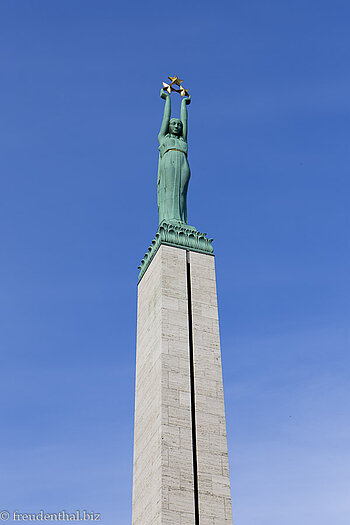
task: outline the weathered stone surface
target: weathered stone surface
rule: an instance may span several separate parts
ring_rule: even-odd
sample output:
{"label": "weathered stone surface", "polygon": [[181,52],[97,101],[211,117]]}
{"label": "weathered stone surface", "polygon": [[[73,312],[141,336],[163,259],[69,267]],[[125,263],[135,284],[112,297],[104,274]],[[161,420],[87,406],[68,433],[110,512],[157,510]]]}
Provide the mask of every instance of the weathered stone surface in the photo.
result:
{"label": "weathered stone surface", "polygon": [[[139,284],[138,297],[135,422],[134,453],[133,514],[132,525],[195,525],[192,421],[188,303],[187,286],[186,250],[168,245],[161,245]],[[200,525],[232,525],[232,518],[220,349],[214,256],[190,251],[193,339],[194,383]]]}
{"label": "weathered stone surface", "polygon": [[200,525],[232,525],[232,517],[226,431],[222,375],[219,330],[215,270],[215,257],[190,251],[192,308],[193,329],[194,366],[196,413],[197,452]]}
{"label": "weathered stone surface", "polygon": [[186,267],[186,250],[161,245],[139,285],[138,291],[136,386],[134,448],[133,514],[132,525],[194,525],[194,506],[190,387]]}

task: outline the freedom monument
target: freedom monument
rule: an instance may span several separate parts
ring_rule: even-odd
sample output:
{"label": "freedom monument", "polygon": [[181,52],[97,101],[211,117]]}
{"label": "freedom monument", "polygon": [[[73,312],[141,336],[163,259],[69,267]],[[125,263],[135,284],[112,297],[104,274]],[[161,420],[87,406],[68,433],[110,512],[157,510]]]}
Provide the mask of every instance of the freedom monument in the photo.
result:
{"label": "freedom monument", "polygon": [[[134,444],[132,525],[232,525],[232,514],[220,346],[215,268],[212,240],[187,223],[187,193],[190,176],[187,135],[188,104],[192,101],[189,92],[182,85],[182,80],[176,77],[169,77],[170,83],[163,83],[161,98],[165,100],[164,114],[159,135],[159,157],[157,187],[159,226],[155,238],[141,262],[138,287]],[[171,92],[178,92],[182,97],[180,119],[171,118]]]}

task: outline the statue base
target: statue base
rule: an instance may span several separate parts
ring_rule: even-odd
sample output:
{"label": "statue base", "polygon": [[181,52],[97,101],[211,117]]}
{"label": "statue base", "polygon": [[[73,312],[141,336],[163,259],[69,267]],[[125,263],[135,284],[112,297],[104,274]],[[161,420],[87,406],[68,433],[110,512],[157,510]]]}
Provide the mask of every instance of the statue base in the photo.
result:
{"label": "statue base", "polygon": [[213,239],[207,239],[206,236],[208,234],[197,231],[195,227],[186,224],[179,221],[162,221],[158,228],[155,238],[152,241],[151,245],[143,258],[139,267],[140,270],[138,280],[140,281],[161,244],[164,244],[187,249],[193,251],[206,254],[213,254],[213,248],[212,244]]}

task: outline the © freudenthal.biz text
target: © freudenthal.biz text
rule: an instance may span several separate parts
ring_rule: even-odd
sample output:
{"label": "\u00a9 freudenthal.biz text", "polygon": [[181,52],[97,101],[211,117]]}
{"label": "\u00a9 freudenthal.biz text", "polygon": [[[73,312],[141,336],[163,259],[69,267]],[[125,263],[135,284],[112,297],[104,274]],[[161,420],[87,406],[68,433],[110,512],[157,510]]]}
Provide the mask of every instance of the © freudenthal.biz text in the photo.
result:
{"label": "\u00a9 freudenthal.biz text", "polygon": [[14,521],[100,521],[101,517],[101,514],[92,511],[88,512],[87,510],[77,510],[74,512],[68,512],[64,510],[57,512],[52,513],[41,511],[37,513],[20,512],[17,510],[11,512],[4,510],[0,512],[0,521],[8,521],[10,518]]}

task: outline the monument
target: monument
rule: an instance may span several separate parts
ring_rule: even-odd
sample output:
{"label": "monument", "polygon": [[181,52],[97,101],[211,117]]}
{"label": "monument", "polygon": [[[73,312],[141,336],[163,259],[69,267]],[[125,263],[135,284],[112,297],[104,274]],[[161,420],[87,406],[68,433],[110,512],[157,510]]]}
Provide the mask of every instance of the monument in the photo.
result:
{"label": "monument", "polygon": [[[165,100],[164,114],[159,136],[159,157],[157,187],[159,222],[158,231],[140,265],[138,289],[134,439],[133,494],[132,525],[232,525],[232,516],[220,347],[215,268],[212,240],[187,223],[187,193],[190,176],[187,136],[187,108],[191,101],[189,93],[182,85],[182,80],[176,77],[169,77],[170,83],[163,83],[161,98]],[[180,119],[171,118],[171,95],[175,91],[182,96]]]}

